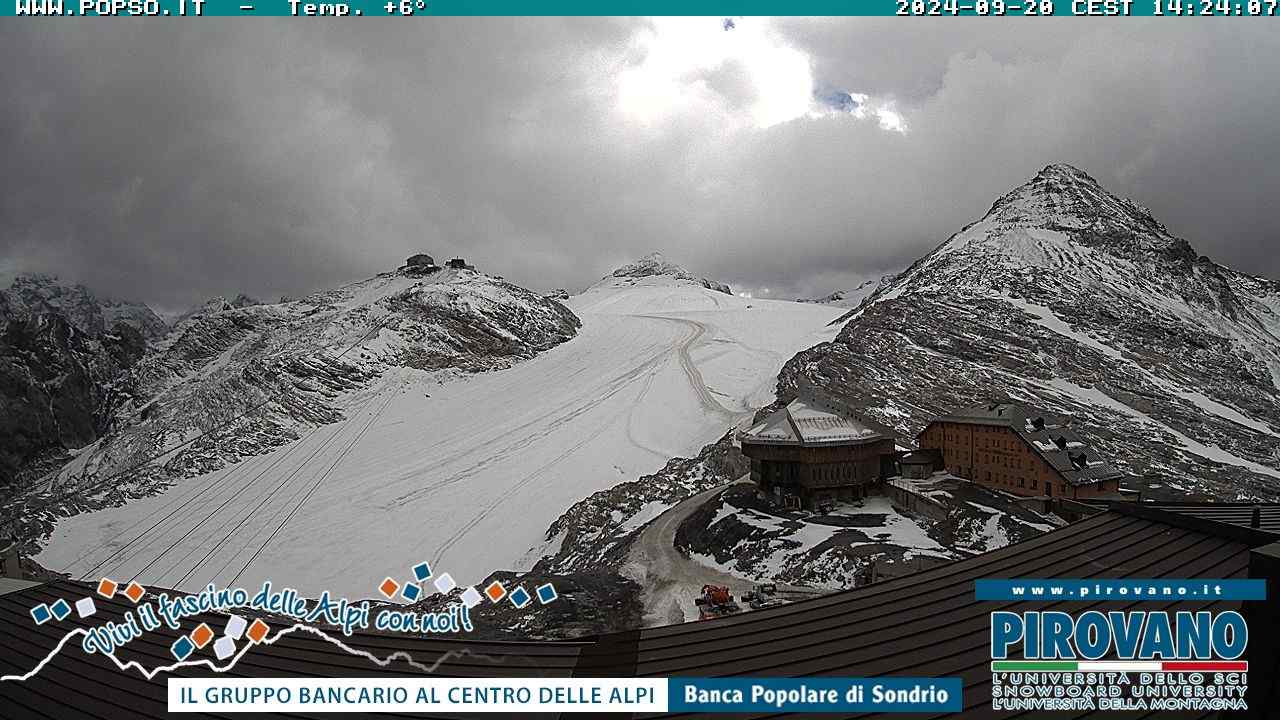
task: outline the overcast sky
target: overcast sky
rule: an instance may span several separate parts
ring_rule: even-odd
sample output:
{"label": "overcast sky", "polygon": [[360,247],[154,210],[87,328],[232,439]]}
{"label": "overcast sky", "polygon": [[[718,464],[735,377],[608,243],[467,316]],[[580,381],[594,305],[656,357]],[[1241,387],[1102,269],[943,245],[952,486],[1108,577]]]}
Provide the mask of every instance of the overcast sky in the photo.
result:
{"label": "overcast sky", "polygon": [[418,19],[393,22],[205,19],[195,22],[9,22],[0,27],[0,276],[36,269],[171,311],[219,294],[294,295],[391,270],[414,251],[464,256],[482,269],[536,289],[583,287],[625,261],[655,249],[696,271],[758,294],[791,297],[823,293],[899,269],[987,210],[993,200],[1049,163],[1066,162],[1086,170],[1114,192],[1140,200],[1173,231],[1216,260],[1248,271],[1280,278],[1280,32],[1259,19],[1213,21],[1026,19],[737,19],[728,30],[723,19]]}

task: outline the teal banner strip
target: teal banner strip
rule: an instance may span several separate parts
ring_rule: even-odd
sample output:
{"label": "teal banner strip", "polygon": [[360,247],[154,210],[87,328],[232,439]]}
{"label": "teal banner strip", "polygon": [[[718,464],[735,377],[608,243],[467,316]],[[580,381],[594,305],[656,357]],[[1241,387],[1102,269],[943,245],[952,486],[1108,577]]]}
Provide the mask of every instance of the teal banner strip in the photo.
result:
{"label": "teal banner strip", "polygon": [[378,17],[481,16],[557,16],[618,15],[711,16],[810,15],[837,16],[966,17],[1013,17],[1026,18],[1075,16],[1119,17],[1142,16],[1183,17],[1276,17],[1278,0],[1024,0],[736,0],[351,0],[344,2],[309,2],[297,0],[0,0],[0,16],[21,16],[44,19],[52,17],[140,17],[151,16],[192,18],[209,16]]}
{"label": "teal banner strip", "polygon": [[806,715],[862,713],[957,713],[963,710],[963,681],[960,677],[937,678],[897,677],[861,678],[844,677],[768,678],[733,677],[727,678],[700,678],[668,677],[668,711],[680,713],[802,713]]}

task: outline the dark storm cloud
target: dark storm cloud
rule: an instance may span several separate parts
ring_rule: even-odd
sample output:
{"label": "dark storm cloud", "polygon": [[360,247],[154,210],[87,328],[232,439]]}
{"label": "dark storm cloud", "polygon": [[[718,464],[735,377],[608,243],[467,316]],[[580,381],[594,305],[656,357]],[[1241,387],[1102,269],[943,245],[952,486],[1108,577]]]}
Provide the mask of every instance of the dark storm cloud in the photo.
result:
{"label": "dark storm cloud", "polygon": [[[1144,203],[1174,231],[1214,258],[1249,271],[1280,276],[1275,199],[1280,183],[1280,94],[1273,87],[1280,60],[1280,36],[1248,21],[1173,27],[1167,22],[905,23],[856,19],[772,22],[771,41],[807,55],[820,96],[845,91],[894,108],[907,122],[906,134],[885,130],[875,118],[836,113],[760,127],[742,120],[761,94],[743,57],[676,73],[678,97],[656,119],[622,111],[621,80],[653,51],[644,20],[426,20],[398,25],[364,22],[315,25],[284,20],[188,23],[8,24],[0,31],[0,144],[6,167],[0,186],[0,273],[44,269],[113,293],[176,309],[218,293],[295,294],[387,270],[415,250],[465,255],[488,270],[533,287],[582,287],[625,260],[656,249],[700,272],[780,295],[823,293],[903,266],[985,211],[993,199],[1052,161],[1077,164],[1113,190]],[[715,18],[705,21],[716,37],[749,37],[750,18],[727,34]]]}

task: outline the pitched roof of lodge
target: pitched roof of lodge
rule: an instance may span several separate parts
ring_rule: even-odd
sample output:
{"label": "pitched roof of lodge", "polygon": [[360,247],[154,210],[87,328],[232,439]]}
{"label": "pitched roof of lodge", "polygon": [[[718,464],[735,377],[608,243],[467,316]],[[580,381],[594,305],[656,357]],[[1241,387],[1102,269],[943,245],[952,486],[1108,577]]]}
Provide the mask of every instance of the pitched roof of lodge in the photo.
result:
{"label": "pitched roof of lodge", "polygon": [[935,418],[929,424],[945,422],[1008,427],[1035,449],[1040,456],[1070,484],[1080,486],[1121,478],[1122,474],[1116,467],[1106,460],[1081,436],[1069,427],[1069,418],[1043,412],[1031,407],[1014,403],[993,402],[974,406]]}
{"label": "pitched roof of lodge", "polygon": [[860,444],[895,438],[892,431],[866,419],[857,417],[850,409],[828,398],[815,395],[797,398],[738,435],[741,441],[755,444],[817,446]]}
{"label": "pitched roof of lodge", "polygon": [[[1052,601],[1017,603],[975,601],[974,579],[990,577],[1240,578],[1248,576],[1250,549],[1276,541],[1276,535],[1132,503],[1115,503],[1111,509],[1049,533],[975,557],[903,577],[788,605],[712,620],[602,636],[578,642],[482,642],[364,634],[342,639],[351,647],[384,658],[398,650],[445,676],[483,677],[544,676],[650,677],[685,676],[874,676],[962,677],[964,713],[945,716],[976,719],[1038,716],[1034,713],[994,713],[990,708],[989,612],[1002,608],[1102,610],[1139,607],[1132,602]],[[69,642],[33,679],[0,683],[0,705],[17,717],[67,719],[166,716],[165,674],[149,682],[136,671],[121,671],[100,655],[85,655],[78,642]],[[398,659],[383,667],[312,634],[297,632],[252,649],[226,675],[232,677],[372,677],[421,676],[423,672]],[[35,627],[27,611],[35,604],[65,598],[70,602],[92,591],[85,583],[58,581],[0,595],[0,674],[26,673],[50,653],[69,628],[92,624],[76,617]],[[145,634],[117,651],[121,661],[138,660],[150,668],[173,662],[168,650],[177,633],[165,630]],[[1143,601],[1141,610],[1236,609],[1241,603]],[[1250,698],[1275,683],[1273,667],[1254,657]],[[92,625],[120,617],[129,602],[99,599]],[[1162,711],[1145,714],[1106,712],[1070,716],[1106,719],[1170,716]],[[172,674],[186,677],[213,676],[207,667],[186,667]],[[206,614],[193,619],[221,630],[224,618]],[[292,717],[321,717],[299,712]]]}

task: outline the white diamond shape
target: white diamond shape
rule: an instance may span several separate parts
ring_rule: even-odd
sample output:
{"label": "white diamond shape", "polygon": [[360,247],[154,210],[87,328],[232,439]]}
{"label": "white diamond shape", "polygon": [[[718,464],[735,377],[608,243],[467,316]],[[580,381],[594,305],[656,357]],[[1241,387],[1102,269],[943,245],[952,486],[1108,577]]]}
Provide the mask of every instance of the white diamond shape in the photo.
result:
{"label": "white diamond shape", "polygon": [[80,617],[83,618],[96,614],[96,607],[92,597],[86,597],[76,602],[75,607]]}
{"label": "white diamond shape", "polygon": [[474,607],[481,602],[481,594],[477,591],[475,587],[469,587],[461,594],[461,599],[464,605],[469,609]]}
{"label": "white diamond shape", "polygon": [[239,616],[231,615],[228,620],[225,631],[226,636],[234,640],[239,640],[247,627],[247,623],[245,619]]}
{"label": "white diamond shape", "polygon": [[442,593],[448,593],[457,586],[451,575],[447,573],[443,573],[437,577],[434,583],[437,590]]}
{"label": "white diamond shape", "polygon": [[223,660],[233,655],[236,649],[234,640],[230,636],[225,636],[214,642],[214,651],[218,660]]}

